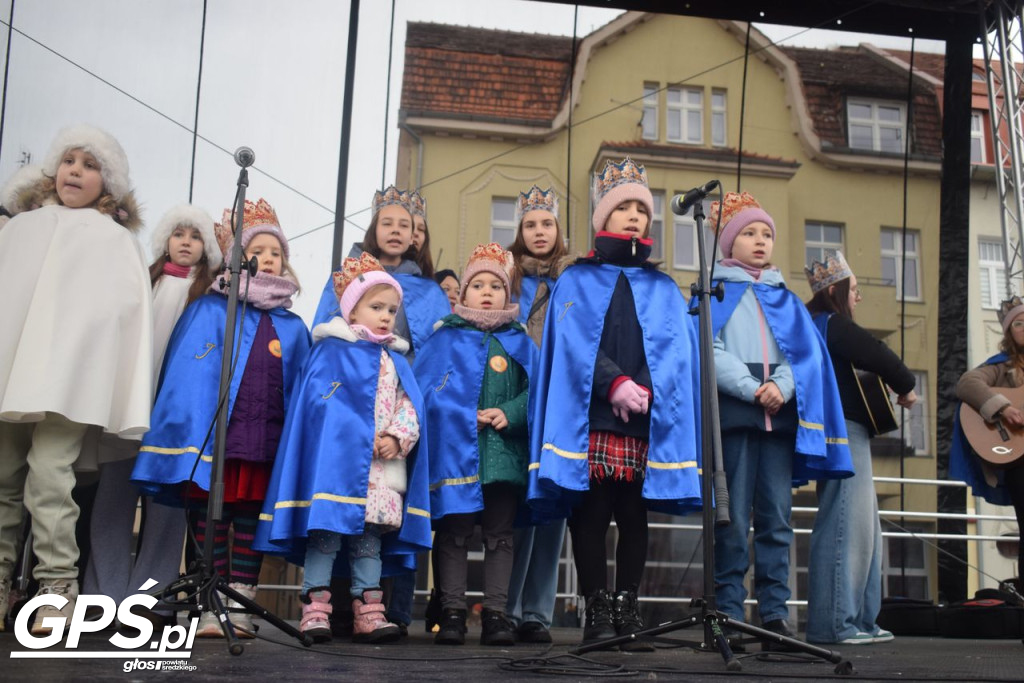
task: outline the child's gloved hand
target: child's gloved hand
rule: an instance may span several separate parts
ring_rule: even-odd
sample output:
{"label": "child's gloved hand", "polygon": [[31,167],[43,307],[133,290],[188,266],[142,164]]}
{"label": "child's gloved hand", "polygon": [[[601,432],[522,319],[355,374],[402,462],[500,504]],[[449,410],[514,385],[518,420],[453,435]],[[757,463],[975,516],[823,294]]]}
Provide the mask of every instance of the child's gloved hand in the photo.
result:
{"label": "child's gloved hand", "polygon": [[624,422],[628,423],[630,413],[647,413],[649,405],[649,393],[631,379],[627,379],[616,386],[609,396],[609,400],[612,405],[613,414]]}
{"label": "child's gloved hand", "polygon": [[397,438],[391,435],[378,435],[375,440],[373,452],[373,457],[386,460],[394,459],[400,456],[400,447]]}

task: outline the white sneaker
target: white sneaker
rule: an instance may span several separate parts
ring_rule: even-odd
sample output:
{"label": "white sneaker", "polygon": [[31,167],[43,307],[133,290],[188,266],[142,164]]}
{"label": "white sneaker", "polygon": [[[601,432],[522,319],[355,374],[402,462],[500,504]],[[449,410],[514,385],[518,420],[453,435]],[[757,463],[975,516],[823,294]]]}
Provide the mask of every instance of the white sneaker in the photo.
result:
{"label": "white sneaker", "polygon": [[206,611],[201,614],[197,629],[196,636],[204,638],[216,638],[223,637],[223,633],[220,622],[215,614],[211,611]]}
{"label": "white sneaker", "polygon": [[850,637],[840,640],[838,644],[849,645],[867,645],[876,642],[873,635],[865,632],[858,632]]}
{"label": "white sneaker", "polygon": [[51,579],[49,580],[41,580],[37,596],[47,594],[61,595],[68,599],[68,603],[61,609],[47,605],[42,606],[37,610],[30,630],[33,635],[49,635],[52,629],[48,624],[44,626],[44,619],[52,617],[70,619],[74,611],[75,602],[79,594],[79,588],[77,580],[71,579]]}
{"label": "white sneaker", "polygon": [[872,636],[872,643],[881,643],[890,642],[895,639],[893,633],[884,629],[879,628]]}
{"label": "white sneaker", "polygon": [[[231,612],[228,617],[235,628],[236,637],[241,638],[254,638],[254,629],[252,619],[252,615],[246,612],[239,611],[237,612],[232,610],[241,610],[245,609],[244,605],[232,599],[227,601],[227,606]],[[255,586],[245,584],[233,583],[228,586],[235,590],[251,601],[255,598],[256,590]]]}

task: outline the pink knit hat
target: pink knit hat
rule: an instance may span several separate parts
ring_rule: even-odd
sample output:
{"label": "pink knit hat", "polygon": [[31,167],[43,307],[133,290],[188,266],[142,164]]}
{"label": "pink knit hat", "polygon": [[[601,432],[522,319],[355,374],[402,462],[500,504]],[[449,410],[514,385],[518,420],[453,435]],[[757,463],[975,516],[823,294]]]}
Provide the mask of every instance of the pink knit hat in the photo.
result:
{"label": "pink knit hat", "polygon": [[[288,240],[280,226],[280,222],[274,209],[265,199],[261,198],[256,203],[246,200],[244,208],[241,239],[241,244],[243,252],[253,238],[260,234],[272,234],[278,239],[281,245],[285,262],[290,261],[290,253]],[[229,258],[233,242],[231,217],[232,209],[224,209],[221,223],[215,224],[214,230],[226,262]]]}
{"label": "pink knit hat", "polygon": [[618,163],[607,161],[604,169],[594,177],[594,201],[595,207],[592,219],[592,225],[595,232],[603,230],[607,221],[613,210],[623,202],[633,200],[639,201],[647,208],[649,220],[644,236],[648,235],[654,214],[653,197],[649,189],[645,167],[626,157],[623,161]]}
{"label": "pink knit hat", "polygon": [[485,245],[481,244],[474,248],[466,267],[463,272],[459,296],[459,302],[463,301],[470,282],[475,276],[483,272],[487,272],[493,274],[501,280],[505,290],[507,308],[511,303],[509,299],[510,281],[508,271],[510,266],[511,254],[500,245],[496,243],[490,243]]}
{"label": "pink knit hat", "polygon": [[383,269],[378,260],[368,253],[363,252],[359,258],[345,258],[341,270],[333,273],[334,289],[339,299],[340,309],[344,320],[348,321],[352,310],[367,291],[374,286],[383,284],[393,287],[398,294],[400,306],[402,302],[403,294],[400,284],[389,274]]}
{"label": "pink knit hat", "polygon": [[773,219],[760,205],[753,196],[746,192],[740,193],[728,192],[723,196],[721,214],[721,222],[718,222],[719,202],[713,202],[708,213],[708,222],[712,227],[720,225],[719,241],[722,257],[727,258],[732,258],[732,247],[736,237],[746,226],[756,221],[762,221],[770,227],[774,239],[776,230]]}

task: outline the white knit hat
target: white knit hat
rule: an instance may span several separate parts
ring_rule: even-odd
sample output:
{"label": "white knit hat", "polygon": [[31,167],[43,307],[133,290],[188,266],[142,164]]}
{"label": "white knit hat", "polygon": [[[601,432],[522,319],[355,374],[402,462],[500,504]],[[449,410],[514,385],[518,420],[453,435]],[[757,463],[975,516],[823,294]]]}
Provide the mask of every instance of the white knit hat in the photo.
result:
{"label": "white knit hat", "polygon": [[152,235],[153,254],[158,257],[167,253],[168,241],[177,226],[189,226],[198,229],[201,235],[203,242],[204,251],[211,269],[215,270],[219,268],[222,262],[222,254],[214,230],[214,222],[211,216],[201,208],[188,204],[180,204],[170,209],[161,219]]}
{"label": "white knit hat", "polygon": [[128,159],[123,149],[116,139],[107,132],[88,124],[78,124],[63,129],[57,134],[43,163],[43,168],[46,173],[55,175],[65,153],[71,149],[81,149],[93,155],[100,164],[104,189],[112,195],[119,203],[130,190],[129,169]]}

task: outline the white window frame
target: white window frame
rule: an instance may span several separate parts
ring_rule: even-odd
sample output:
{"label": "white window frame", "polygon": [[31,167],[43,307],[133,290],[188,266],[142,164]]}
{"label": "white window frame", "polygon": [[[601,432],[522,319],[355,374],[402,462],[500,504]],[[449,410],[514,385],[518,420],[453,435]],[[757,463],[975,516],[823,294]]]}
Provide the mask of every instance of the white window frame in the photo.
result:
{"label": "white window frame", "polygon": [[895,286],[897,301],[903,297],[904,283],[900,276],[902,269],[901,259],[904,258],[915,263],[914,273],[915,277],[915,288],[916,294],[906,296],[906,301],[922,302],[921,291],[921,271],[922,261],[920,257],[920,248],[921,233],[916,230],[908,230],[908,236],[913,236],[913,245],[904,256],[903,251],[902,229],[882,228],[880,235],[887,233],[893,233],[893,249],[880,249],[882,260],[892,259],[895,267],[893,282],[890,286]]}
{"label": "white window frame", "polygon": [[[972,112],[971,117],[971,163],[976,164],[988,164],[985,136],[984,117],[982,112],[977,110]],[[977,149],[977,154],[974,153]]]}
{"label": "white window frame", "polygon": [[915,389],[917,400],[911,409],[901,409],[897,406],[897,411],[901,414],[902,426],[902,432],[905,436],[906,445],[913,448],[916,456],[930,456],[930,418],[928,388],[928,374],[924,371],[912,370],[916,380]]}
{"label": "white window frame", "polygon": [[[805,265],[809,267],[813,261],[824,262],[825,258],[843,250],[843,242],[845,235],[845,226],[841,223],[824,221],[808,220],[805,224]],[[824,234],[824,228],[837,228],[840,233],[839,242],[826,240]],[[813,239],[808,233],[811,228],[818,228],[821,234],[817,239]],[[811,250],[816,250],[816,254],[811,255]]]}
{"label": "white window frame", "polygon": [[[507,248],[514,240],[517,227],[514,218],[515,213],[516,199],[501,197],[492,197],[491,206],[491,216],[490,241],[498,243]],[[497,218],[495,209],[499,206],[506,206],[510,207],[513,218],[510,220],[502,220]],[[507,241],[496,234],[496,231],[508,231],[511,236]]]}
{"label": "white window frame", "polygon": [[[998,310],[1001,301],[1006,289],[1006,282],[1004,254],[1004,245],[1001,239],[993,238],[978,238],[978,260],[980,284],[981,302],[983,309]],[[988,298],[985,297],[985,284],[988,285]]]}
{"label": "white window frame", "polygon": [[[711,94],[711,145],[722,147],[727,146],[728,136],[727,98],[727,90],[720,88],[713,88]],[[721,139],[716,139],[715,134],[715,121],[721,119]],[[715,101],[716,97],[721,97],[721,106],[716,106]]]}
{"label": "white window frame", "polygon": [[[907,140],[906,109],[905,104],[892,101],[879,101],[855,98],[850,98],[847,102],[847,132],[850,149],[869,149],[873,151],[883,151],[893,153],[902,153]],[[882,150],[880,129],[897,129],[900,134],[901,146],[900,150]],[[872,127],[872,144],[870,148],[859,146],[855,147],[851,128],[855,125]],[[897,109],[900,115],[898,124],[880,119],[878,115],[879,108]],[[865,106],[871,108],[871,116],[867,118],[853,118],[852,111],[853,106]]]}
{"label": "white window frame", "polygon": [[[699,245],[697,241],[697,235],[696,224],[691,213],[684,215],[673,215],[673,235],[672,268],[679,270],[695,271],[699,269]],[[684,241],[690,241],[693,263],[685,263],[678,260],[676,246]],[[712,218],[708,216],[705,220],[705,243],[708,260],[712,260],[711,247],[713,243],[713,234],[710,229]],[[703,202],[705,215],[707,216],[712,199],[705,199]]]}
{"label": "white window frame", "polygon": [[[659,94],[660,88],[658,83],[644,82],[643,87],[641,133],[643,139],[651,140],[655,140],[659,139],[659,121],[658,117],[659,101]],[[649,134],[647,123],[650,123],[650,126],[653,130],[653,134]]]}
{"label": "white window frame", "polygon": [[[702,88],[684,87],[673,87],[666,90],[666,140],[670,142],[699,145],[704,143],[704,92]],[[687,126],[687,113],[698,111],[700,124],[699,129],[694,136]],[[669,121],[673,113],[678,114],[680,121],[679,138],[669,137]],[[687,100],[687,94],[696,94],[700,96],[700,105],[689,104]],[[679,93],[679,102],[674,104],[671,100],[674,93]]]}
{"label": "white window frame", "polygon": [[650,218],[650,227],[649,236],[653,241],[651,256],[651,260],[662,260],[665,249],[665,215],[666,207],[665,198],[666,196],[664,190],[652,190],[654,213]]}

